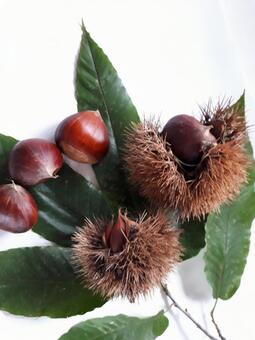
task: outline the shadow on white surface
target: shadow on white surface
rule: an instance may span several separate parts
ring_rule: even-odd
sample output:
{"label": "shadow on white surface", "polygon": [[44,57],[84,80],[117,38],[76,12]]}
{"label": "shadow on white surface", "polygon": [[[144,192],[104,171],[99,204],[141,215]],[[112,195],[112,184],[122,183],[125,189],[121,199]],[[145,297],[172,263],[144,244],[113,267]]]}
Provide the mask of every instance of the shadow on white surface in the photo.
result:
{"label": "shadow on white surface", "polygon": [[178,266],[178,273],[179,273],[183,290],[186,296],[195,301],[207,301],[211,300],[212,296],[212,290],[207,281],[204,270],[204,263],[203,259],[204,251],[200,251],[200,252],[197,256],[183,262]]}

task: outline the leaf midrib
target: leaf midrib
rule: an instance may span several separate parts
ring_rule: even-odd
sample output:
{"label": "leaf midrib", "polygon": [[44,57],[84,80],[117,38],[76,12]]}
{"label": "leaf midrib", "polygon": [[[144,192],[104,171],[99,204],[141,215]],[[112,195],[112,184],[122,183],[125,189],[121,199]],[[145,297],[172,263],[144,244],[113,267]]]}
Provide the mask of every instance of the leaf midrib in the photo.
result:
{"label": "leaf midrib", "polygon": [[229,240],[227,236],[228,236],[229,231],[229,227],[230,213],[228,209],[228,211],[226,225],[226,231],[224,234],[224,249],[223,247],[224,258],[223,265],[218,282],[217,297],[220,296],[221,296],[221,292],[223,280],[225,274],[226,264],[226,258],[229,251],[228,242],[229,244],[228,240]]}
{"label": "leaf midrib", "polygon": [[[99,88],[103,103],[104,106],[111,126],[112,133],[116,147],[116,151],[117,150],[116,140],[112,122],[109,112],[108,106],[106,101],[104,92],[100,77],[96,64],[94,56],[92,50],[90,39],[90,37],[84,26],[84,32],[85,32],[88,43],[89,48],[93,63],[95,71],[98,81]],[[119,153],[118,152],[118,151],[115,152]]]}
{"label": "leaf midrib", "polygon": [[[5,283],[4,284],[0,284],[0,290],[1,288],[12,287],[17,287],[21,286],[21,288],[24,284],[27,285],[28,283],[32,285],[35,283],[40,283],[40,285],[45,287],[47,288],[44,283],[43,286],[42,284],[42,280],[32,280],[20,279],[19,277],[19,283],[24,283],[22,284],[13,284],[12,285],[13,281],[5,281]],[[66,283],[66,281],[63,281],[63,278],[61,281],[57,280],[55,281],[49,280],[46,281],[48,286],[51,286],[60,287],[60,286],[65,287],[77,286],[79,284],[74,280],[76,279],[70,280],[70,281],[67,285]],[[66,284],[65,286],[62,285],[65,284]]]}
{"label": "leaf midrib", "polygon": [[[123,330],[127,328],[128,328],[129,325],[127,324],[123,325],[125,326],[118,328],[116,331],[116,329],[106,333],[102,333],[101,335],[96,335],[95,337],[91,338],[91,340],[95,340],[100,339],[102,336],[106,335],[110,335],[118,333],[118,332]],[[148,322],[148,320],[146,320],[140,319],[143,324]],[[78,329],[82,329],[83,333],[84,332],[84,328],[83,330],[80,326],[77,326]],[[93,326],[94,327],[90,327],[93,329],[97,328]],[[151,327],[151,329],[153,333],[153,329]],[[137,323],[137,319],[136,321],[133,321]],[[138,325],[139,329],[141,326],[139,327]]]}

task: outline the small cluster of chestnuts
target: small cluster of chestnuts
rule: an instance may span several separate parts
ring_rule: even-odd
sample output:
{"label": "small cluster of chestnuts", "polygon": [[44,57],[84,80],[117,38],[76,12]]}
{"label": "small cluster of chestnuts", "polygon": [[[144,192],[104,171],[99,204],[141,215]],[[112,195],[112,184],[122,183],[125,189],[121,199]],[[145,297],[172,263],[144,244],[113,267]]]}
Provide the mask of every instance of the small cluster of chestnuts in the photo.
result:
{"label": "small cluster of chestnuts", "polygon": [[[129,181],[147,201],[148,205],[142,214],[136,215],[120,207],[117,217],[113,215],[111,220],[91,219],[86,218],[82,227],[77,228],[72,238],[72,252],[75,269],[84,280],[85,286],[107,298],[120,296],[127,297],[132,303],[140,295],[146,296],[152,289],[164,282],[169,272],[180,259],[183,250],[179,239],[180,230],[174,227],[166,211],[172,210],[182,220],[193,218],[200,218],[216,210],[225,202],[235,198],[246,179],[249,162],[245,149],[247,130],[244,117],[238,110],[228,105],[209,111],[204,111],[200,121],[190,115],[178,115],[170,119],[162,129],[152,121],[135,123],[127,130],[122,150],[122,165],[127,173]],[[41,139],[30,139],[17,143],[9,154],[9,173],[14,183],[0,186],[0,228],[14,232],[24,232],[36,224],[38,213],[35,201],[29,192],[22,187],[28,187],[57,177],[63,161],[61,152],[73,160],[84,163],[95,164],[105,156],[109,147],[109,137],[107,129],[98,111],[83,111],[70,116],[60,123],[55,134],[55,144]]]}
{"label": "small cluster of chestnuts", "polygon": [[70,116],[61,122],[56,130],[55,137],[56,144],[50,142],[46,140],[36,138],[23,140],[17,143],[10,152],[8,164],[9,173],[13,183],[0,185],[0,229],[16,233],[24,232],[30,229],[37,223],[38,217],[38,211],[36,203],[33,197],[24,187],[32,186],[58,177],[58,173],[63,164],[63,158],[61,152],[73,160],[84,163],[93,164],[98,162],[104,157],[108,150],[109,144],[108,132],[99,111],[83,111]]}

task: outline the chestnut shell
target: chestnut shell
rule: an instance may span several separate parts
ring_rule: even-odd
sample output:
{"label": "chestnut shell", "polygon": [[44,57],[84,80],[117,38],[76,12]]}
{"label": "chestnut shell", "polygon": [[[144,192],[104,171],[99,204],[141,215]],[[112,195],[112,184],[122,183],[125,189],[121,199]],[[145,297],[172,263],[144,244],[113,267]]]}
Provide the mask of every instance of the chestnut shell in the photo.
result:
{"label": "chestnut shell", "polygon": [[36,203],[31,194],[27,190],[20,186],[13,183],[11,184],[0,185],[0,229],[14,233],[20,233],[25,232],[33,227],[37,223],[38,217],[38,211]]}
{"label": "chestnut shell", "polygon": [[191,116],[182,114],[184,115],[178,115],[170,119],[165,126],[161,134],[166,140],[169,144],[172,151],[177,158],[181,161],[188,164],[197,164],[201,158],[205,150],[214,145],[216,145],[216,138],[212,135],[210,131],[211,127],[203,125],[195,118]]}
{"label": "chestnut shell", "polygon": [[94,164],[100,161],[104,157],[108,150],[109,146],[109,138],[107,129],[99,111],[82,111],[84,112],[79,112],[68,117],[61,122],[58,127],[55,134],[55,140],[58,146],[62,151],[66,155],[73,160],[83,163]]}
{"label": "chestnut shell", "polygon": [[37,138],[32,138],[21,141],[16,144],[11,151],[9,157],[9,173],[12,179],[16,182],[24,186],[28,186],[37,184],[45,181],[51,178],[55,178],[63,163],[63,159],[60,151],[55,144],[43,139]]}

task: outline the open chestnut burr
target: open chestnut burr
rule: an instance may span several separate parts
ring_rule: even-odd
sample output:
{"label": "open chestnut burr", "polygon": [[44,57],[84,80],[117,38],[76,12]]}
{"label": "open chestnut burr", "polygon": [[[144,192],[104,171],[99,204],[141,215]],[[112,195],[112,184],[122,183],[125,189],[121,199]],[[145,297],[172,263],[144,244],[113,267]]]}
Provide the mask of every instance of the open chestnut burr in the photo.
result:
{"label": "open chestnut burr", "polygon": [[250,163],[245,148],[247,137],[246,125],[244,117],[237,107],[232,107],[228,102],[225,106],[220,104],[215,108],[207,108],[202,111],[202,116],[200,121],[189,115],[179,115],[170,119],[162,130],[158,124],[151,121],[147,121],[136,124],[127,132],[124,148],[124,161],[130,183],[139,189],[140,194],[148,199],[155,206],[176,210],[181,219],[200,218],[213,211],[217,211],[222,204],[235,198],[240,191],[242,185],[247,181],[247,170]]}

